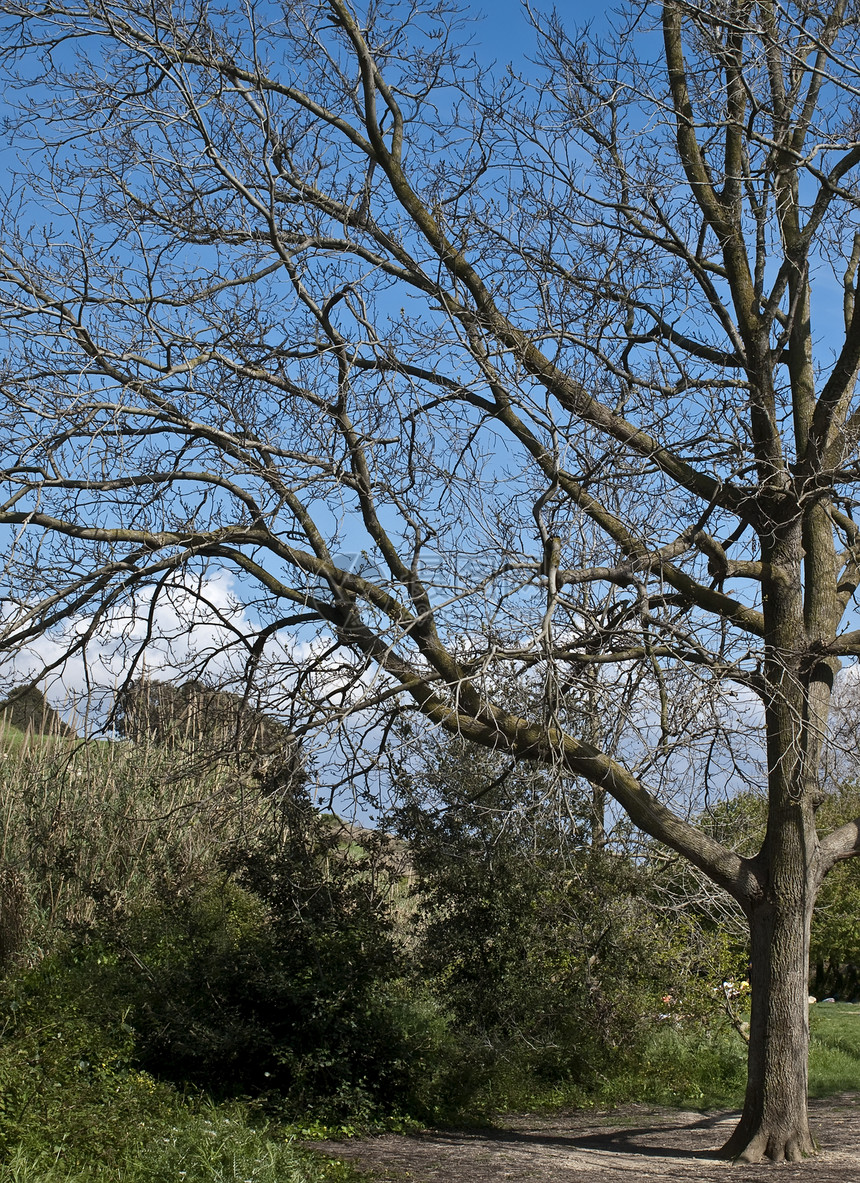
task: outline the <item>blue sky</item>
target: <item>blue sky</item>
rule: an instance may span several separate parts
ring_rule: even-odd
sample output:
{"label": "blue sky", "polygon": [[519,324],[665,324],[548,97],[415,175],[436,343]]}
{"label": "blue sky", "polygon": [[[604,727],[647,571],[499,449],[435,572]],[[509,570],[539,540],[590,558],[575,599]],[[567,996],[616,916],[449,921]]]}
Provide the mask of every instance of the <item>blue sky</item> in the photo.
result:
{"label": "blue sky", "polygon": [[[475,26],[474,43],[482,58],[495,58],[499,65],[510,63],[516,67],[525,66],[535,47],[535,38],[522,4],[517,0],[496,0],[496,3],[464,4],[464,8],[472,10],[479,19]],[[611,9],[597,0],[583,0],[573,4],[560,3],[555,6],[569,30],[588,23],[596,24]],[[553,6],[548,3],[536,3],[531,6],[537,11],[551,11]]]}

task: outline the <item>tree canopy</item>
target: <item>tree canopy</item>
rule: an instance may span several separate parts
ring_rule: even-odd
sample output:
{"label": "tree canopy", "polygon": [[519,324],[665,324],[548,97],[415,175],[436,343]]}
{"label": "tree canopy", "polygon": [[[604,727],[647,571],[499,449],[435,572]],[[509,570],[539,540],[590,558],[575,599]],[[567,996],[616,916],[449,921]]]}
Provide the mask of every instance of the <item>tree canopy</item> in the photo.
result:
{"label": "tree canopy", "polygon": [[47,701],[43,693],[35,687],[29,686],[11,694],[0,704],[0,717],[7,724],[21,731],[53,736],[70,737],[75,736],[75,731]]}
{"label": "tree canopy", "polygon": [[[433,724],[494,749],[581,777],[737,899],[753,934],[750,1078],[744,1115],[725,1151],[748,1159],[798,1157],[813,1150],[806,1117],[807,969],[811,907],[826,871],[860,850],[857,820],[819,836],[820,766],[835,671],[860,650],[851,613],[860,576],[856,507],[860,309],[857,304],[858,19],[847,0],[823,8],[752,0],[631,4],[600,37],[564,28],[558,16],[532,16],[540,51],[527,77],[484,70],[453,7],[420,1],[351,7],[345,0],[220,5],[2,0],[4,61],[15,82],[18,168],[4,194],[0,306],[4,334],[1,522],[9,532],[2,621],[9,653],[50,634],[52,669],[105,635],[126,646],[129,672],[160,631],[175,642],[217,619],[219,640],[188,654],[195,674],[208,664],[281,695],[291,734],[353,716],[379,740],[407,702]],[[691,821],[690,790],[702,800],[741,777],[768,789],[767,836],[755,857],[736,853]],[[215,602],[211,581],[228,570],[235,604]]]}
{"label": "tree canopy", "polygon": [[210,687],[193,680],[177,685],[170,682],[141,678],[123,686],[113,707],[117,733],[139,742],[153,741],[162,744],[175,745],[185,743],[193,746],[208,743],[214,751],[238,753],[284,751],[290,747],[290,737],[281,723],[245,702],[240,695]]}

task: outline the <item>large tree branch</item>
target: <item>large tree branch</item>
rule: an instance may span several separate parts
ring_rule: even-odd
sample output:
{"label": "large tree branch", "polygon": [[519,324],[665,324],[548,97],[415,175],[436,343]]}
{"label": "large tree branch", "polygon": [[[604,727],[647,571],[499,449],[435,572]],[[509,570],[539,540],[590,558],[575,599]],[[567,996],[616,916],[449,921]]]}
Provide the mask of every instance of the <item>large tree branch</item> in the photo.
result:
{"label": "large tree branch", "polygon": [[519,758],[558,765],[604,789],[622,806],[641,829],[691,861],[747,908],[762,895],[763,887],[755,861],[739,856],[662,805],[626,768],[596,748],[554,728],[535,723],[487,703],[478,713],[459,711],[455,695],[452,704],[357,620],[345,620],[341,632],[351,645],[359,648],[401,683],[427,717],[450,732],[490,748],[505,751]]}
{"label": "large tree branch", "polygon": [[860,817],[843,825],[821,839],[819,851],[819,880],[823,880],[828,871],[837,863],[860,855]]}

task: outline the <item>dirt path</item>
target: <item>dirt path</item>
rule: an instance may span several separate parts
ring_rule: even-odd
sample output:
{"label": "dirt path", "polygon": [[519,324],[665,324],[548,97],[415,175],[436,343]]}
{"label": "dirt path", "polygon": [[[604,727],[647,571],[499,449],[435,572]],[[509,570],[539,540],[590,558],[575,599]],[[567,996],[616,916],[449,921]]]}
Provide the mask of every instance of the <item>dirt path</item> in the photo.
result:
{"label": "dirt path", "polygon": [[415,1136],[387,1135],[348,1142],[328,1142],[314,1146],[369,1171],[381,1183],[633,1183],[639,1179],[684,1180],[688,1183],[768,1183],[799,1180],[810,1183],[860,1183],[860,1094],[846,1094],[811,1103],[814,1131],[823,1148],[817,1157],[801,1163],[776,1166],[733,1166],[715,1159],[714,1152],[730,1134],[738,1115],[724,1112],[699,1113],[636,1105],[605,1111],[566,1111],[547,1116],[515,1115],[506,1117],[499,1128],[474,1130],[434,1130]]}

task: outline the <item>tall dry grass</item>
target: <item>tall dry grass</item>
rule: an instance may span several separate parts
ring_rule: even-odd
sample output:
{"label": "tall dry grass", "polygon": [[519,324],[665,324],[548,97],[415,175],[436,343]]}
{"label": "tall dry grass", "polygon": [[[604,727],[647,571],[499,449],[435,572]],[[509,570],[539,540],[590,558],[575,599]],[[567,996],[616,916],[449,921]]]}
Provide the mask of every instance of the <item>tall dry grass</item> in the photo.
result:
{"label": "tall dry grass", "polygon": [[33,961],[52,945],[58,932],[91,923],[100,909],[123,909],[130,901],[141,902],[159,889],[179,890],[213,871],[219,853],[225,846],[259,832],[271,817],[272,799],[259,792],[252,772],[202,749],[107,741],[83,741],[31,731],[25,733],[0,722],[0,966],[14,958]]}

